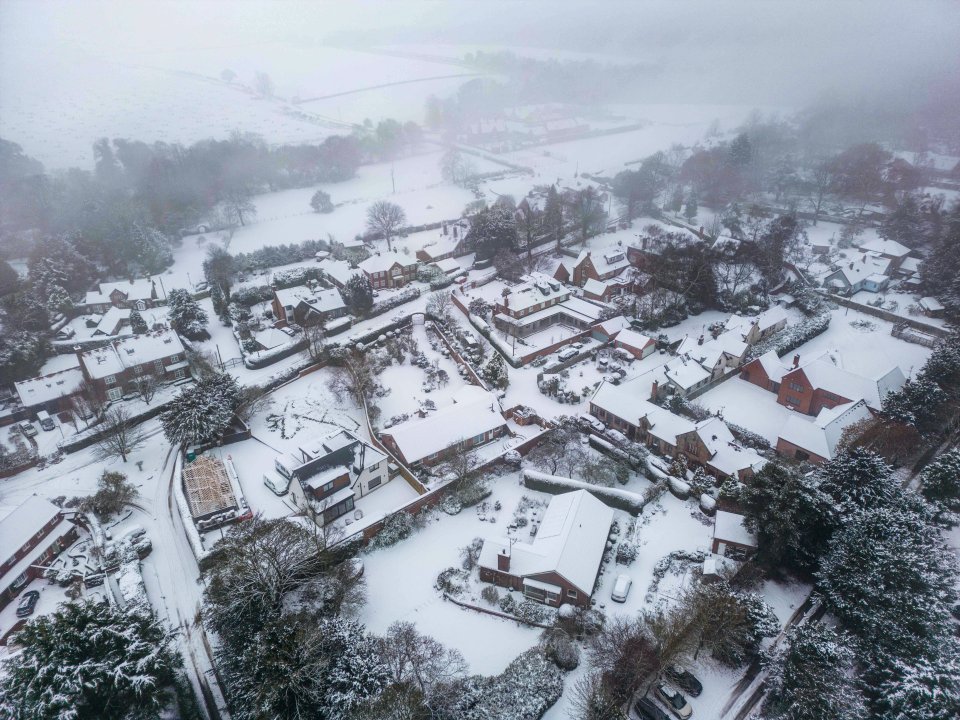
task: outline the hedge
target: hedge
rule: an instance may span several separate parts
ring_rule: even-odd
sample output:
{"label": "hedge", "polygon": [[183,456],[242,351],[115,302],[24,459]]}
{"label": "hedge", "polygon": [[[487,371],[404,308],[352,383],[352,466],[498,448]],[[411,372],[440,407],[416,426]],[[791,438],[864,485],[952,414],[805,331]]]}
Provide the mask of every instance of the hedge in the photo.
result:
{"label": "hedge", "polygon": [[534,470],[524,469],[522,473],[522,480],[524,485],[532,489],[553,494],[557,494],[584,489],[606,505],[632,513],[637,514],[641,512],[646,504],[659,494],[660,488],[656,485],[643,495],[619,489],[602,487],[583,482],[539,472]]}

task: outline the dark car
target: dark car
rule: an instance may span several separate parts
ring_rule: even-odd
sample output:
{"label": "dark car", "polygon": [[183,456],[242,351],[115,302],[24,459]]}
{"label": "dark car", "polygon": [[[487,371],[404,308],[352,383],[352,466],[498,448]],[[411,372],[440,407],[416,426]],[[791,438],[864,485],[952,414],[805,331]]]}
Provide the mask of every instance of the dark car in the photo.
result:
{"label": "dark car", "polygon": [[16,612],[16,617],[27,617],[33,614],[36,605],[41,594],[36,590],[25,592],[18,605]]}
{"label": "dark car", "polygon": [[671,681],[691,696],[697,697],[703,692],[703,687],[700,681],[684,667],[679,665],[671,665],[666,668],[666,674]]}
{"label": "dark car", "polygon": [[650,698],[644,697],[638,700],[634,706],[634,710],[641,720],[671,720],[663,710],[661,710]]}

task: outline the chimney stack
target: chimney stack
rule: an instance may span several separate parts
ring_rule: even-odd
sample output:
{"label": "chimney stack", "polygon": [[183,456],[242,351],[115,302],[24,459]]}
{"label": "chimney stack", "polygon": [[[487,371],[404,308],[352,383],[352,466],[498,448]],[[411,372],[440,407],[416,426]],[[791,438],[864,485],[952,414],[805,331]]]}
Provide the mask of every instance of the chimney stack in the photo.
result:
{"label": "chimney stack", "polygon": [[701,334],[698,339],[698,345],[703,345],[704,343],[704,338],[703,334]]}
{"label": "chimney stack", "polygon": [[799,354],[795,354],[793,360],[793,368],[797,368],[799,364],[800,359],[800,355]]}
{"label": "chimney stack", "polygon": [[656,401],[658,394],[658,390],[659,384],[658,380],[654,379],[652,383],[651,396],[651,401]]}
{"label": "chimney stack", "polygon": [[504,548],[498,555],[498,571],[503,572],[510,572],[510,556],[508,553],[508,549]]}

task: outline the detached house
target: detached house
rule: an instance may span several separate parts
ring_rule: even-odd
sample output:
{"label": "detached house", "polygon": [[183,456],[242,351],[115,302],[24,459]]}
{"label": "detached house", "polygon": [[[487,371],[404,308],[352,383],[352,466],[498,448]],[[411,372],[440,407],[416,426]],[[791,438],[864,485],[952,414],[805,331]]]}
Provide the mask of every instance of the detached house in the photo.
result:
{"label": "detached house", "polygon": [[318,266],[323,274],[323,277],[337,288],[343,290],[347,285],[355,276],[362,275],[362,271],[358,269],[352,268],[348,262],[341,260],[324,259]]}
{"label": "detached house", "polygon": [[588,608],[614,515],[613,510],[584,489],[552,497],[531,543],[512,542],[508,539],[484,540],[478,563],[481,580],[502,587],[522,591],[526,597],[552,606],[568,603]]}
{"label": "detached house", "polygon": [[621,249],[608,249],[595,255],[589,250],[583,250],[573,262],[564,260],[558,268],[554,277],[562,282],[567,282],[582,288],[588,280],[605,281],[616,277],[624,270],[630,267],[630,263],[625,252]]}
{"label": "detached house", "polygon": [[629,328],[624,328],[617,333],[614,342],[614,346],[627,352],[637,359],[642,359],[647,357],[655,351],[656,347],[656,341],[649,337],[633,330]]}
{"label": "detached house", "polygon": [[823,408],[831,408],[863,398],[869,408],[880,409],[883,399],[889,392],[898,390],[906,380],[900,368],[896,366],[873,377],[865,377],[839,367],[828,359],[821,357],[803,365],[799,364],[800,358],[798,354],[794,358],[793,369],[783,375],[778,392],[778,403],[804,414],[817,416]]}
{"label": "detached house", "polygon": [[368,279],[374,289],[402,287],[416,279],[417,260],[394,251],[377,254],[361,262],[358,267]]}
{"label": "detached house", "polygon": [[314,290],[306,286],[297,286],[291,288],[275,290],[272,305],[274,316],[278,322],[295,323],[304,327],[320,324],[324,324],[330,320],[343,317],[347,314],[347,309],[338,289],[322,290]]}
{"label": "detached house", "polygon": [[140,279],[107,283],[100,283],[96,290],[87,292],[81,311],[89,313],[103,313],[112,307],[118,308],[143,310],[155,307],[158,299],[156,281],[150,277]]}
{"label": "detached house", "polygon": [[719,417],[711,417],[697,423],[693,430],[677,435],[676,446],[695,465],[701,466],[711,475],[721,478],[735,478],[742,481],[748,479],[766,464],[766,460],[753,451],[738,444],[726,424]]}
{"label": "detached house", "polygon": [[492,318],[493,325],[510,336],[526,337],[554,325],[561,324],[584,331],[600,321],[602,314],[608,310],[607,306],[571,296],[571,290],[544,273],[533,272],[526,277],[526,282],[513,288],[511,292],[497,301]]}
{"label": "detached house", "polygon": [[433,263],[467,254],[463,239],[453,235],[443,235],[437,240],[416,251],[416,258],[421,261],[427,263]]}
{"label": "detached house", "polygon": [[733,315],[726,321],[723,334],[732,333],[748,345],[753,345],[767,338],[785,328],[787,324],[787,316],[783,307],[779,305],[774,305],[756,316],[747,316]]}
{"label": "detached house", "polygon": [[873,416],[863,398],[857,401],[821,409],[815,420],[796,414],[791,414],[778,434],[776,449],[780,455],[815,464],[819,464],[832,460],[844,430],[848,427]]}
{"label": "detached house", "polygon": [[0,520],[0,608],[4,607],[14,599],[31,580],[41,576],[43,568],[78,538],[78,527],[67,519],[65,513],[47,500],[37,496],[32,496]]}
{"label": "detached house", "polygon": [[890,271],[895,271],[899,269],[904,261],[911,254],[911,249],[896,241],[880,238],[876,238],[856,245],[858,249],[865,253],[874,253],[891,261]]}
{"label": "detached house", "polygon": [[127,338],[97,349],[78,353],[84,380],[89,384],[100,399],[115,401],[131,390],[131,386],[137,378],[146,375],[154,375],[162,382],[176,381],[188,377],[190,370],[179,336],[173,330],[165,330]]}
{"label": "detached house", "polygon": [[892,266],[892,261],[878,253],[866,252],[844,261],[836,270],[824,277],[822,282],[823,286],[832,292],[847,295],[852,295],[863,290],[871,292],[882,292],[887,287]]}
{"label": "detached house", "polygon": [[441,462],[459,448],[471,449],[510,433],[497,396],[473,385],[467,385],[453,396],[454,404],[439,409],[422,419],[413,419],[392,427],[381,434],[381,441],[408,466],[419,465],[430,466]]}

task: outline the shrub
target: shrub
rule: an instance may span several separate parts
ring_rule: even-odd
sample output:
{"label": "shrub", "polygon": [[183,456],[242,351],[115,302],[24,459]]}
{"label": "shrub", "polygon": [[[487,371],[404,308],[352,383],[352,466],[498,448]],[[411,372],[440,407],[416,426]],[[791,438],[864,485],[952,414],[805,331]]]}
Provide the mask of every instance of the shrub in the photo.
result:
{"label": "shrub", "polygon": [[500,600],[500,596],[499,591],[495,585],[486,585],[481,591],[481,598],[488,603],[492,605],[497,605]]}
{"label": "shrub", "polygon": [[636,559],[638,555],[638,548],[634,543],[625,541],[620,543],[617,548],[616,559],[616,564],[628,565],[632,564]]}
{"label": "shrub", "polygon": [[534,623],[545,624],[551,621],[556,611],[538,602],[524,598],[514,609],[513,614],[522,620]]}
{"label": "shrub", "polygon": [[464,592],[469,576],[466,571],[453,567],[449,567],[441,572],[438,576],[435,585],[438,590],[452,596],[459,596]]}
{"label": "shrub", "polygon": [[370,548],[383,548],[388,547],[410,536],[415,528],[414,518],[408,513],[404,511],[400,511],[386,518],[383,527],[377,535],[370,541]]}
{"label": "shrub", "polygon": [[510,614],[513,614],[516,608],[516,603],[512,594],[508,591],[499,602],[499,607],[502,612]]}
{"label": "shrub", "polygon": [[546,657],[553,662],[562,670],[571,671],[577,668],[579,664],[579,651],[572,641],[567,633],[559,629],[545,630],[539,643]]}

